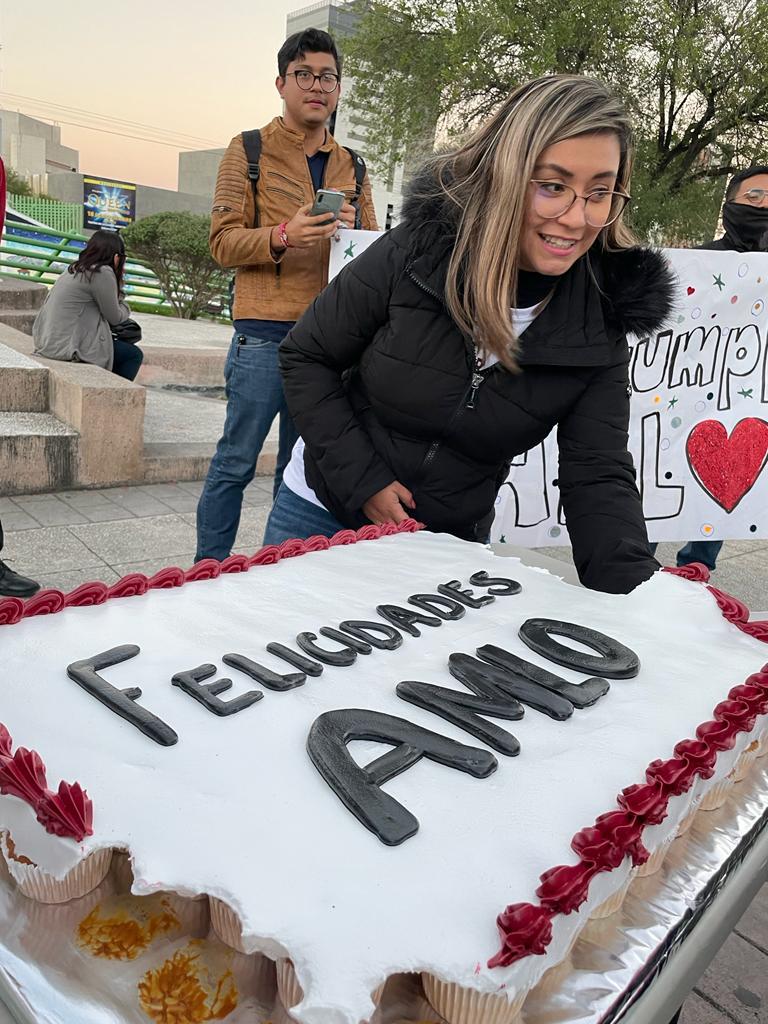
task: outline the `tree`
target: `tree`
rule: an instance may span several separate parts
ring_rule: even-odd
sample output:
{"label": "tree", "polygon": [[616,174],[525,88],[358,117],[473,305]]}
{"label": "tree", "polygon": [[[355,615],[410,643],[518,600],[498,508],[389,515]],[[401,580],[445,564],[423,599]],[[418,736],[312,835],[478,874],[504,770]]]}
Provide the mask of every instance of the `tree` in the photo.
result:
{"label": "tree", "polygon": [[184,212],[167,212],[152,215],[136,222],[124,230],[123,235],[128,253],[144,262],[155,274],[167,299],[178,316],[187,319],[194,319],[213,302],[226,293],[229,277],[215,262],[210,254],[208,239],[210,224],[210,217]]}
{"label": "tree", "polygon": [[32,196],[32,191],[31,186],[25,178],[12,168],[6,168],[6,184],[8,193],[20,196]]}
{"label": "tree", "polygon": [[545,5],[526,0],[447,0],[437,7],[432,0],[359,0],[359,31],[346,43],[347,69],[355,77],[354,106],[377,131],[369,133],[369,158],[379,167],[427,138],[449,141],[487,116],[516,84],[540,74],[562,72],[590,74],[611,83],[632,113],[638,144],[632,215],[635,228],[659,241],[699,240],[712,235],[728,174],[763,159],[768,141],[768,0],[659,0],[651,5],[618,4],[613,0],[549,0]]}

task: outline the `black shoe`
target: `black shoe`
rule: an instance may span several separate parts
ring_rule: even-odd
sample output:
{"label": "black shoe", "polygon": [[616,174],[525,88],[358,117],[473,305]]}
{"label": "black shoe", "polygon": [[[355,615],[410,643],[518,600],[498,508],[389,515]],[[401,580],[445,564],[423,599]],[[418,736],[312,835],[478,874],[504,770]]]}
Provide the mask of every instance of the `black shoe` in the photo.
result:
{"label": "black shoe", "polygon": [[0,597],[30,598],[40,589],[40,584],[13,571],[0,559]]}

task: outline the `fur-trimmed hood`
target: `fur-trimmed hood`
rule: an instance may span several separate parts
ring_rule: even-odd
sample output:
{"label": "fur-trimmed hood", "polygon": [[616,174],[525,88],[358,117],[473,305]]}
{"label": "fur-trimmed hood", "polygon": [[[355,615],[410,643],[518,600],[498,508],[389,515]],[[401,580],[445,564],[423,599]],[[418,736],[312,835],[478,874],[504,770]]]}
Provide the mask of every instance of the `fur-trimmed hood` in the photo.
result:
{"label": "fur-trimmed hood", "polygon": [[[658,249],[640,246],[618,251],[605,251],[599,238],[588,252],[564,277],[584,261],[600,290],[606,316],[622,333],[644,336],[656,332],[670,316],[675,306],[676,280],[665,257]],[[415,176],[409,184],[403,206],[400,232],[408,237],[407,244],[414,256],[431,251],[439,255],[438,264],[446,262],[458,230],[460,211],[438,188],[433,174],[427,170]],[[442,279],[444,283],[446,266],[442,266]]]}

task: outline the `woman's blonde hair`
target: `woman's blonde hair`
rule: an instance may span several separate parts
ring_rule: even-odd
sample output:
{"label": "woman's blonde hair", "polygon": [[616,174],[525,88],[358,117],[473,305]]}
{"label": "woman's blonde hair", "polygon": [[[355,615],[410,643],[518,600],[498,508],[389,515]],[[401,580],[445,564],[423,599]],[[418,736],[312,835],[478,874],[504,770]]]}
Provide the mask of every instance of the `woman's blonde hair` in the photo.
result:
{"label": "woman's blonde hair", "polygon": [[[510,368],[515,368],[516,341],[509,308],[515,304],[520,242],[528,205],[529,183],[541,153],[555,143],[587,133],[615,132],[622,150],[615,189],[628,193],[633,153],[631,126],[623,105],[604,83],[584,76],[554,75],[533,80],[515,89],[489,121],[474,131],[459,149],[435,158],[429,163],[438,194],[456,209],[457,233],[446,281],[446,301],[451,314],[462,331],[475,338],[479,348],[494,354]],[[637,241],[620,216],[599,235],[604,249],[617,250],[632,247]]]}

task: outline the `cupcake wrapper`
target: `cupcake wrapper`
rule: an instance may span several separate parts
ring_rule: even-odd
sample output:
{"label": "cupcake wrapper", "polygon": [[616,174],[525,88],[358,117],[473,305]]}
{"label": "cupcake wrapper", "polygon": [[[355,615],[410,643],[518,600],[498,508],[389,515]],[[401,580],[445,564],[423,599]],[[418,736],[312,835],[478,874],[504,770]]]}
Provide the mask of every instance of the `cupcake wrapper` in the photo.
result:
{"label": "cupcake wrapper", "polygon": [[88,855],[59,881],[36,866],[21,863],[10,857],[5,857],[9,872],[16,882],[21,892],[30,899],[49,904],[58,904],[82,897],[98,887],[105,877],[109,869],[112,857],[112,849],[101,849]]}
{"label": "cupcake wrapper", "polygon": [[759,758],[768,754],[768,728],[761,735],[758,741],[758,745],[755,752],[755,756]]}
{"label": "cupcake wrapper", "polygon": [[[648,877],[658,872],[661,868],[668,851],[668,845],[664,844],[653,853],[646,862],[637,869],[637,877]],[[689,815],[692,821],[693,815]]]}
{"label": "cupcake wrapper", "polygon": [[[285,1009],[289,1010],[300,1002],[303,998],[303,990],[298,981],[292,961],[288,958],[282,958],[277,961],[276,966],[277,989],[280,1000]],[[378,986],[372,994],[372,1000],[375,1005],[379,1004],[386,982]]]}
{"label": "cupcake wrapper", "polygon": [[590,919],[597,920],[606,918],[616,913],[622,906],[626,895],[632,880],[631,876],[618,891],[605,900],[590,913]]}
{"label": "cupcake wrapper", "polygon": [[728,796],[733,783],[730,778],[726,778],[711,788],[703,798],[698,808],[703,811],[710,811],[715,810],[723,806]]}
{"label": "cupcake wrapper", "polygon": [[238,915],[224,902],[212,897],[209,899],[210,919],[211,927],[216,935],[222,942],[238,952],[245,953],[242,938],[242,926]]}
{"label": "cupcake wrapper", "polygon": [[752,765],[758,757],[759,741],[755,740],[739,757],[730,776],[732,782],[739,782],[743,780],[749,772]]}
{"label": "cupcake wrapper", "polygon": [[443,982],[428,974],[422,974],[425,993],[430,1005],[450,1024],[510,1024],[517,1019],[528,991],[517,992],[512,1000],[503,995],[489,994],[466,988],[454,983]]}
{"label": "cupcake wrapper", "polygon": [[276,964],[277,990],[282,1005],[288,1010],[297,1005],[303,998],[303,991],[298,981],[292,961],[287,958],[280,958]]}

